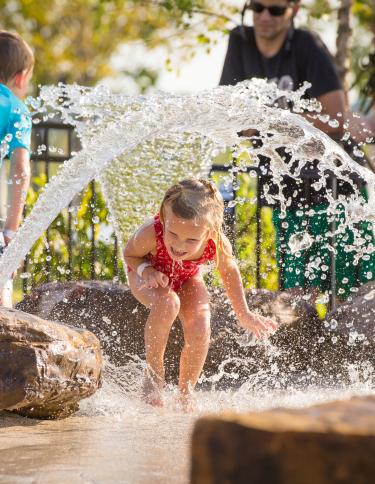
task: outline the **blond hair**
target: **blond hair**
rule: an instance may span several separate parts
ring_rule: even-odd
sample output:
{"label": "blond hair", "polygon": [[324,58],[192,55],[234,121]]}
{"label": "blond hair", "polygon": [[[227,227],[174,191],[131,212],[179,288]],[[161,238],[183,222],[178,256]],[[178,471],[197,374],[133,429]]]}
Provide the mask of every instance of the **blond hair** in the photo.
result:
{"label": "blond hair", "polygon": [[32,51],[28,44],[25,42],[19,34],[0,30],[0,82],[5,83],[5,84],[12,80],[17,74],[25,70],[28,70],[32,68],[34,64],[34,56]]}
{"label": "blond hair", "polygon": [[165,210],[166,206],[170,207],[174,214],[178,217],[189,220],[202,218],[206,218],[208,222],[212,236],[217,248],[217,257],[219,251],[227,252],[223,243],[223,228],[222,230],[224,211],[224,202],[222,197],[215,184],[208,180],[204,179],[185,179],[169,188],[166,193],[160,207],[160,220],[164,225],[165,217]]}

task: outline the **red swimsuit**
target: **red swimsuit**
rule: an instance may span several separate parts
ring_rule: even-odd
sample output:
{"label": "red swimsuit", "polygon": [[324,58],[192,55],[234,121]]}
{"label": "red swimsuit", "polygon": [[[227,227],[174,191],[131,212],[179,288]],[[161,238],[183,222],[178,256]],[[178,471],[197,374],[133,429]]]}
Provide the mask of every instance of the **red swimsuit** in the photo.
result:
{"label": "red swimsuit", "polygon": [[191,261],[188,260],[178,261],[173,260],[170,256],[165,245],[163,235],[163,226],[160,220],[159,213],[154,218],[154,225],[156,240],[156,255],[149,254],[147,258],[155,269],[163,273],[168,276],[170,286],[173,290],[178,291],[186,281],[198,273],[201,265],[210,260],[215,259],[216,251],[216,247],[215,242],[210,238],[202,255],[199,259]]}

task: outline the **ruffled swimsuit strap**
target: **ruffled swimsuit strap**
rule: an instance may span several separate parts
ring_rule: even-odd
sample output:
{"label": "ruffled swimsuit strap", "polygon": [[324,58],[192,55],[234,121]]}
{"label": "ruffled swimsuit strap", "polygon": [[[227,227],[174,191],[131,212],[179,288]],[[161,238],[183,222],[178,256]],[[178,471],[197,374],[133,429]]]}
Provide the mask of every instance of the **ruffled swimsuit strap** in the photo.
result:
{"label": "ruffled swimsuit strap", "polygon": [[216,247],[214,240],[210,239],[209,240],[204,251],[202,261],[203,262],[215,259],[217,250]]}
{"label": "ruffled swimsuit strap", "polygon": [[157,213],[154,217],[154,227],[157,247],[157,252],[166,250],[163,237],[163,226],[160,220],[160,216]]}

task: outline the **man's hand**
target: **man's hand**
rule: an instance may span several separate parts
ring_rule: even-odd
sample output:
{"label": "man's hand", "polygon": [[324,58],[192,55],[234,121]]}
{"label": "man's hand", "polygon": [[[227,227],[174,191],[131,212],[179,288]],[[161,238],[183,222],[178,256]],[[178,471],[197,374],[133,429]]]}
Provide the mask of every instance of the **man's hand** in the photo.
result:
{"label": "man's hand", "polygon": [[142,277],[144,281],[141,287],[144,288],[156,288],[160,286],[164,288],[168,286],[169,278],[163,273],[158,271],[152,267],[146,267],[143,272]]}
{"label": "man's hand", "polygon": [[264,336],[268,337],[272,334],[277,330],[278,326],[276,322],[269,318],[263,317],[250,311],[240,318],[240,322],[243,327],[248,330],[254,333],[257,339],[258,339]]}

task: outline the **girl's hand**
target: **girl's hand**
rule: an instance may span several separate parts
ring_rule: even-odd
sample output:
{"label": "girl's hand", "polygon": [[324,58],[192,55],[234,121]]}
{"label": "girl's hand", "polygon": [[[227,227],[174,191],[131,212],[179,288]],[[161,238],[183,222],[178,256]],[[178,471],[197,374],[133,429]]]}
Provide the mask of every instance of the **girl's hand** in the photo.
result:
{"label": "girl's hand", "polygon": [[166,288],[169,282],[169,278],[163,273],[158,271],[152,267],[146,267],[143,272],[142,277],[144,282],[140,288],[154,288],[161,287]]}
{"label": "girl's hand", "polygon": [[257,339],[258,339],[264,336],[268,337],[276,331],[278,326],[276,322],[269,318],[264,317],[249,311],[249,312],[244,315],[240,320],[241,325],[246,329],[254,333]]}

